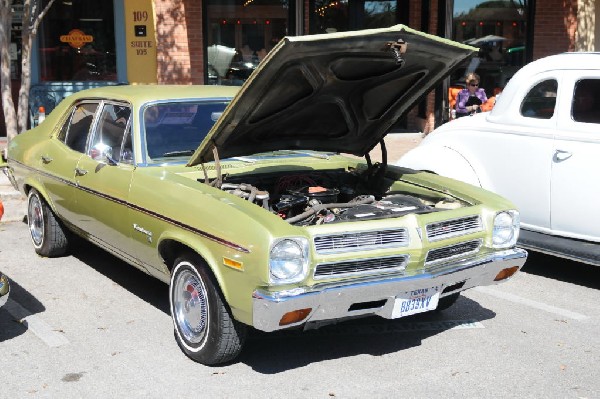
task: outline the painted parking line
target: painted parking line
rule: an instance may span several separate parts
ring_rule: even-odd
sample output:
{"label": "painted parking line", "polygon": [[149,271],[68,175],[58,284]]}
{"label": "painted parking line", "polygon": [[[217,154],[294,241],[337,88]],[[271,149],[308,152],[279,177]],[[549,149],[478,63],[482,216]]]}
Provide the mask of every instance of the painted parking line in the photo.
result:
{"label": "painted parking line", "polygon": [[557,307],[540,302],[528,299],[515,295],[507,293],[488,287],[476,287],[475,290],[495,297],[541,310],[564,317],[576,320],[584,320],[590,318],[588,316],[565,309]]}
{"label": "painted parking line", "polygon": [[3,307],[18,321],[50,347],[58,347],[69,343],[68,339],[63,334],[52,327],[48,324],[40,317],[32,314],[17,302],[10,298]]}

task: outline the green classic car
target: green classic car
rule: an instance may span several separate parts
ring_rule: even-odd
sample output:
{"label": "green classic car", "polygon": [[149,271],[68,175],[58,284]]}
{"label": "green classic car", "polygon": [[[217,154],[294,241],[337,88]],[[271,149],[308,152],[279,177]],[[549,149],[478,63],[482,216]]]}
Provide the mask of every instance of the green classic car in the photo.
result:
{"label": "green classic car", "polygon": [[[28,222],[35,251],[42,256],[60,256],[67,252],[71,233],[80,235],[141,270],[169,284],[170,306],[177,343],[190,358],[207,365],[228,362],[240,353],[249,326],[264,332],[296,327],[307,329],[370,314],[392,319],[451,306],[461,291],[477,286],[495,284],[512,276],[524,263],[528,253],[515,247],[519,229],[519,214],[512,203],[490,192],[447,178],[387,165],[383,138],[392,125],[476,49],[398,26],[385,29],[285,38],[270,53],[241,89],[215,86],[120,86],[82,91],[65,99],[39,126],[11,140],[8,153],[9,173],[19,190],[28,196]],[[373,162],[367,154],[380,143],[383,162]]]}

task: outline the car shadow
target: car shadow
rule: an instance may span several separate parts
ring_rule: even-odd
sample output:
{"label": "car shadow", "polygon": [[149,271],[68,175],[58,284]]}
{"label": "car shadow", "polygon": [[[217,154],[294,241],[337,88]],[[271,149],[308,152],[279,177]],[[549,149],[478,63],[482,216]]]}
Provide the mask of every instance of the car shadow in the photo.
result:
{"label": "car shadow", "polygon": [[17,337],[23,334],[27,331],[27,324],[22,322],[21,319],[32,314],[42,313],[46,310],[43,304],[30,293],[15,281],[8,275],[11,290],[8,301],[0,310],[0,343]]}
{"label": "car shadow", "polygon": [[333,325],[326,326],[316,330],[289,330],[267,333],[252,329],[240,357],[236,361],[250,366],[254,371],[264,374],[275,374],[302,367],[318,362],[361,355],[382,356],[420,346],[425,339],[455,328],[483,328],[479,322],[496,317],[494,312],[481,306],[471,299],[462,296],[451,308],[440,312],[435,311],[393,320],[389,320],[374,316],[346,321]]}
{"label": "car shadow", "polygon": [[600,267],[570,260],[530,250],[528,250],[528,258],[522,270],[524,272],[560,281],[574,284],[594,289],[600,289]]}
{"label": "car shadow", "polygon": [[74,242],[70,244],[71,251],[71,255],[138,297],[166,314],[170,314],[168,296],[168,285],[130,265],[95,245],[79,237],[73,237]]}
{"label": "car shadow", "polygon": [[[251,329],[243,350],[239,357],[225,366],[237,363],[245,363],[257,372],[265,374],[274,374],[301,367],[320,361],[363,355],[380,356],[420,346],[423,340],[454,328],[482,328],[477,323],[496,317],[494,312],[481,306],[471,299],[461,296],[451,308],[441,312],[430,312],[394,320],[372,317],[348,320],[314,330],[303,331],[299,329],[285,330],[268,333]],[[77,239],[72,255],[93,269],[166,314],[170,314],[168,298],[168,286],[162,282],[127,264],[85,240]],[[164,339],[173,339],[169,336]]]}

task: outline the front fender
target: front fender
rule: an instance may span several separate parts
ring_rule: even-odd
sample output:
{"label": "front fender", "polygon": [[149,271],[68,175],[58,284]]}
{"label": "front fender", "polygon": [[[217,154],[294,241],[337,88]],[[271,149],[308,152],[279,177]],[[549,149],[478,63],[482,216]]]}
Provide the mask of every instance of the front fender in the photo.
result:
{"label": "front fender", "polygon": [[480,179],[472,166],[464,156],[455,150],[446,146],[428,145],[421,145],[406,153],[395,165],[412,169],[432,172],[440,175],[458,180],[480,187],[482,187]]}
{"label": "front fender", "polygon": [[[250,325],[252,321],[252,304],[250,299],[255,288],[262,285],[264,280],[260,266],[263,262],[260,251],[254,251],[242,254],[235,250],[213,242],[198,235],[194,235],[178,229],[170,229],[162,233],[158,241],[159,255],[165,255],[165,246],[175,245],[175,251],[182,251],[186,248],[201,257],[214,276],[221,291],[237,320],[241,321]],[[228,267],[225,263],[225,259],[239,261],[239,268]],[[182,252],[173,254],[179,256]]]}

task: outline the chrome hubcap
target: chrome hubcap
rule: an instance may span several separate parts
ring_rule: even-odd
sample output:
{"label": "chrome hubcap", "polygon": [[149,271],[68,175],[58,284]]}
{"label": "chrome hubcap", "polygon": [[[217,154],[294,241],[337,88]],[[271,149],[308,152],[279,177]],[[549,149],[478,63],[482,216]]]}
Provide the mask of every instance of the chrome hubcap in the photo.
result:
{"label": "chrome hubcap", "polygon": [[44,222],[41,201],[37,195],[30,196],[28,207],[28,222],[31,236],[33,241],[36,246],[38,246],[42,244],[44,228]]}
{"label": "chrome hubcap", "polygon": [[207,330],[208,312],[207,292],[201,280],[194,274],[190,271],[186,270],[178,275],[173,288],[173,305],[174,317],[178,326],[179,330],[186,340],[195,344],[201,342],[205,335]]}

